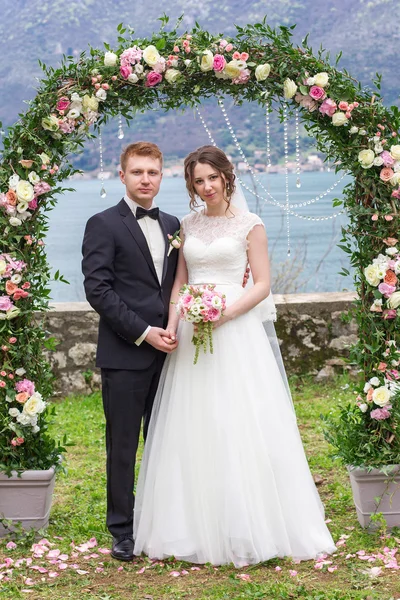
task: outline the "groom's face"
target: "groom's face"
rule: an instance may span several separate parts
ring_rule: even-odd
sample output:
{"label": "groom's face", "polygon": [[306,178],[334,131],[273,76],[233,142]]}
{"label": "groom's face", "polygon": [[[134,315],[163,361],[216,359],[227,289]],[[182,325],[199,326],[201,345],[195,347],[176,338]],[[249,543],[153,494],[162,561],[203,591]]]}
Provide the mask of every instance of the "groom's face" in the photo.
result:
{"label": "groom's face", "polygon": [[131,155],[127,160],[125,170],[119,172],[120,178],[122,182],[126,187],[126,192],[129,198],[145,208],[150,208],[154,197],[158,194],[162,178],[162,168],[161,161],[148,156]]}

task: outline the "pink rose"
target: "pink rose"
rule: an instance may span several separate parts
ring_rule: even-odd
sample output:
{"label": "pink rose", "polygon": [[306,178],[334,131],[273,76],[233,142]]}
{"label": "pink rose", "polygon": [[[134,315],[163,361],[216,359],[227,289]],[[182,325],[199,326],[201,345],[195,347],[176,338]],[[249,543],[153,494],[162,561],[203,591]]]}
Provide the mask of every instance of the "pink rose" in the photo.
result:
{"label": "pink rose", "polygon": [[385,182],[387,182],[394,176],[394,172],[391,168],[387,167],[384,167],[380,172],[380,179]]}
{"label": "pink rose", "polygon": [[382,159],[385,167],[389,167],[393,165],[395,161],[391,154],[386,150],[384,150],[381,154],[380,152],[380,156]]}
{"label": "pink rose", "polygon": [[249,54],[245,52],[242,52],[240,56],[240,59],[245,62],[248,60],[249,56]]}
{"label": "pink rose", "polygon": [[325,90],[321,87],[315,85],[311,87],[309,91],[309,95],[315,100],[321,100],[325,98],[326,94]]}
{"label": "pink rose", "polygon": [[388,222],[393,220],[393,216],[391,215],[385,215],[384,218],[387,222],[388,220]]}
{"label": "pink rose", "polygon": [[9,297],[10,296],[0,296],[0,310],[4,311],[8,311],[9,310],[14,306]]}
{"label": "pink rose", "polygon": [[[59,123],[59,129],[64,133],[71,133],[75,128],[75,126],[73,122],[72,121],[68,121],[60,120]],[[52,173],[53,175],[54,172],[51,168],[50,173]]]}
{"label": "pink rose", "polygon": [[396,190],[394,190],[391,195],[393,197],[397,199],[400,199],[400,189]]}
{"label": "pink rose", "polygon": [[147,74],[145,86],[148,87],[153,87],[162,81],[162,76],[161,74],[154,71],[152,71]]}
{"label": "pink rose", "polygon": [[220,54],[217,54],[214,56],[213,63],[213,67],[214,71],[219,72],[224,70],[226,63],[225,57]]}
{"label": "pink rose", "polygon": [[384,420],[390,417],[391,415],[390,410],[387,410],[392,407],[390,405],[385,407],[376,409],[371,411],[370,416],[372,419],[379,420]]}
{"label": "pink rose", "polygon": [[162,73],[165,71],[166,67],[166,61],[162,56],[159,61],[153,66],[153,70],[158,73]]}
{"label": "pink rose", "polygon": [[122,65],[124,66],[120,66],[120,75],[125,79],[127,79],[132,72],[132,67],[129,65]]}
{"label": "pink rose", "polygon": [[349,106],[347,102],[343,101],[342,101],[340,102],[339,103],[339,109],[345,111],[347,111],[349,108]]}
{"label": "pink rose", "polygon": [[319,112],[322,114],[328,115],[330,117],[334,116],[333,115],[336,111],[337,105],[332,99],[328,98],[323,101],[323,102],[319,108]]}
{"label": "pink rose", "polygon": [[241,58],[241,54],[239,53],[241,52],[235,51],[232,56],[233,59],[236,60],[240,60]]}
{"label": "pink rose", "polygon": [[34,197],[28,204],[28,208],[32,210],[35,210],[37,208],[38,202],[36,197]]}
{"label": "pink rose", "polygon": [[397,314],[396,310],[394,309],[385,309],[383,312],[382,317],[383,319],[388,320],[396,318]]}
{"label": "pink rose", "polygon": [[383,282],[384,283],[379,284],[378,289],[386,298],[388,298],[393,294],[396,289],[396,286],[391,285]]}
{"label": "pink rose", "polygon": [[39,196],[48,192],[51,190],[51,186],[46,182],[44,181],[40,181],[39,183],[34,186],[34,190],[35,196]]}
{"label": "pink rose", "polygon": [[376,221],[378,220],[378,216],[379,215],[376,214],[372,215],[371,219],[372,221]]}
{"label": "pink rose", "polygon": [[228,44],[227,40],[221,39],[219,43],[221,49],[226,48],[226,47]]}
{"label": "pink rose", "polygon": [[188,294],[182,297],[182,304],[187,310],[192,304],[194,299],[192,295]]}
{"label": "pink rose", "polygon": [[58,101],[56,105],[56,109],[59,111],[63,111],[67,110],[70,105],[70,100],[67,98],[69,97],[61,97]]}
{"label": "pink rose", "polygon": [[214,322],[219,320],[220,316],[220,310],[216,308],[212,307],[209,307],[207,311],[207,316],[209,321],[213,321]]}
{"label": "pink rose", "polygon": [[226,53],[227,52],[231,52],[233,48],[233,45],[230,43],[228,43],[225,48]]}

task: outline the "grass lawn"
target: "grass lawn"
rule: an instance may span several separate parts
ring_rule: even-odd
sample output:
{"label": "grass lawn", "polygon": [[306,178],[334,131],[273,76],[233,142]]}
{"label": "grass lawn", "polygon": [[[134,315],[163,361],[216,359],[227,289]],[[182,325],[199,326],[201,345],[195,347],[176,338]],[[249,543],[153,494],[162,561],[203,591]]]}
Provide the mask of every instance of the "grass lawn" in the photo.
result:
{"label": "grass lawn", "polygon": [[107,553],[111,540],[105,528],[105,453],[103,413],[100,395],[67,398],[59,403],[54,429],[60,434],[67,433],[75,445],[70,448],[66,460],[67,473],[58,475],[49,529],[41,535],[49,541],[42,544],[46,550],[42,557],[33,556],[31,537],[16,539],[16,549],[6,549],[7,539],[0,541],[0,599],[15,600],[21,598],[62,600],[66,599],[87,600],[91,599],[112,600],[126,599],[155,600],[162,598],[170,600],[236,599],[251,600],[262,599],[347,600],[400,599],[400,578],[395,559],[388,565],[382,560],[400,546],[400,535],[385,536],[380,533],[367,533],[358,526],[347,474],[344,468],[330,459],[330,450],[323,438],[320,414],[337,410],[338,402],[349,400],[351,388],[344,378],[327,385],[293,381],[292,386],[299,425],[312,472],[320,478],[319,492],[325,505],[327,521],[338,548],[336,555],[327,558],[333,562],[315,568],[315,560],[296,564],[289,560],[272,560],[260,565],[237,569],[227,566],[215,568],[207,565],[192,570],[192,565],[170,560],[163,563],[140,559],[128,564],[115,561]]}

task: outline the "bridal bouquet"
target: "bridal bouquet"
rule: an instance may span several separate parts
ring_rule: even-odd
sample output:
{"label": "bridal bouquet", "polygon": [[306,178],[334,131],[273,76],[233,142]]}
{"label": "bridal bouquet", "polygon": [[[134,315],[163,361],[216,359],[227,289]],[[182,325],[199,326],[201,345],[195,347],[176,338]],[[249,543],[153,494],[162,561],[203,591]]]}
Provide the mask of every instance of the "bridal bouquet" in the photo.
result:
{"label": "bridal bouquet", "polygon": [[180,319],[192,323],[196,325],[192,340],[192,342],[195,346],[195,351],[194,364],[196,364],[198,359],[200,349],[202,346],[205,353],[208,347],[212,355],[213,351],[213,346],[212,337],[213,323],[219,320],[223,313],[226,307],[226,299],[225,295],[219,292],[215,291],[215,285],[211,285],[195,286],[186,284],[181,289],[179,293],[179,298],[176,304],[176,309]]}

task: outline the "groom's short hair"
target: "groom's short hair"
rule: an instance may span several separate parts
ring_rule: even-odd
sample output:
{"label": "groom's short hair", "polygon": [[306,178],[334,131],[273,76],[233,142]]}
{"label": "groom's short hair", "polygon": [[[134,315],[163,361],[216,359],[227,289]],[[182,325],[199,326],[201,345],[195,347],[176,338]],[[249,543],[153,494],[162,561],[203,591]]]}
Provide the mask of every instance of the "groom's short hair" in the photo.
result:
{"label": "groom's short hair", "polygon": [[126,147],[124,149],[120,157],[120,163],[122,171],[125,171],[127,161],[130,157],[134,155],[141,156],[145,156],[160,160],[162,166],[163,162],[163,156],[161,151],[157,145],[151,142],[144,141],[140,141],[135,143],[130,144]]}

